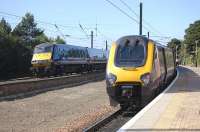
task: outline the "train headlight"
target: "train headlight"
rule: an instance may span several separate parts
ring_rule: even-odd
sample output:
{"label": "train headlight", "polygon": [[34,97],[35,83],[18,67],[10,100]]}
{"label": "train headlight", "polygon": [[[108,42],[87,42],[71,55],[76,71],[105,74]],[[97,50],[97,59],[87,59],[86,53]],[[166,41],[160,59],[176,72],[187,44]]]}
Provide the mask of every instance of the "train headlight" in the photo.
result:
{"label": "train headlight", "polygon": [[150,73],[146,73],[142,75],[141,78],[141,79],[145,86],[149,84],[150,80]]}
{"label": "train headlight", "polygon": [[112,85],[116,82],[117,78],[114,74],[110,73],[106,76],[106,78],[110,85]]}

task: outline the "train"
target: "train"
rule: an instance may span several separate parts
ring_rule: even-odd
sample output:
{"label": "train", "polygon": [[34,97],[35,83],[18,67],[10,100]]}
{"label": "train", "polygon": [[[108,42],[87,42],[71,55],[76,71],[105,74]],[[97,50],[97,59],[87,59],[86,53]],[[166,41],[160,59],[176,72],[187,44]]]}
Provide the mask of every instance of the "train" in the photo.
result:
{"label": "train", "polygon": [[142,107],[146,105],[156,95],[175,77],[176,73],[176,66],[175,61],[176,63],[175,56],[173,50],[154,41],[144,36],[131,35],[122,37],[112,44],[109,55],[108,60],[106,72],[106,85],[107,93],[109,97],[110,103],[111,106],[115,106],[119,104],[122,108],[126,108],[131,106],[138,107]]}
{"label": "train", "polygon": [[69,73],[76,73],[89,72],[95,70],[107,69],[106,68],[106,67],[108,52],[107,50],[91,48],[72,45],[66,44],[59,44],[45,43],[41,43],[43,44],[36,45],[33,52],[33,56],[31,62],[32,66],[31,69],[35,75],[40,76],[56,75],[60,75],[64,73],[68,74]]}

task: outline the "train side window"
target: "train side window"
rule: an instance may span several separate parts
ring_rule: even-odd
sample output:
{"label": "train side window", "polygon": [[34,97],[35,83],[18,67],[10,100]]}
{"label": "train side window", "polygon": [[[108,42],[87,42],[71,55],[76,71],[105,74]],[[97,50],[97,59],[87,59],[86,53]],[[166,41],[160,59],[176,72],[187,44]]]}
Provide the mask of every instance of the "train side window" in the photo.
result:
{"label": "train side window", "polygon": [[82,58],[82,51],[80,50],[78,50],[79,56],[79,58]]}
{"label": "train side window", "polygon": [[84,49],[83,52],[83,58],[86,58],[86,55]]}
{"label": "train side window", "polygon": [[80,58],[83,58],[82,50],[80,50]]}
{"label": "train side window", "polygon": [[76,52],[76,57],[79,58],[80,58],[80,50],[77,49]]}
{"label": "train side window", "polygon": [[81,58],[84,58],[85,57],[84,50],[81,50]]}
{"label": "train side window", "polygon": [[158,57],[158,56],[157,53],[158,55],[157,51],[157,47],[155,47],[154,54],[154,59],[157,59]]}
{"label": "train side window", "polygon": [[77,54],[78,56],[77,51],[75,48],[73,51],[73,57],[76,58],[77,58]]}
{"label": "train side window", "polygon": [[78,50],[78,58],[81,58],[81,50]]}
{"label": "train side window", "polygon": [[160,47],[158,49],[158,55],[160,66],[161,74],[164,74],[165,72],[165,68],[164,55],[164,49]]}
{"label": "train side window", "polygon": [[84,51],[80,50],[80,58],[83,58],[83,52]]}

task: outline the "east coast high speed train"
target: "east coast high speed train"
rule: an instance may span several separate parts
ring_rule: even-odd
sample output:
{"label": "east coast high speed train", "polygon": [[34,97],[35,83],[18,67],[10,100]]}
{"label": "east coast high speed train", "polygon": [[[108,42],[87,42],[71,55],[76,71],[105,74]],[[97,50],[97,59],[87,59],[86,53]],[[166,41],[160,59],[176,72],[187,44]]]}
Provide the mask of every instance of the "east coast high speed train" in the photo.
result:
{"label": "east coast high speed train", "polygon": [[107,92],[109,96],[111,105],[119,104],[123,107],[129,106],[131,105],[142,106],[146,105],[155,94],[159,92],[162,87],[168,83],[172,79],[176,72],[175,67],[175,61],[173,51],[165,46],[161,45],[154,41],[142,36],[126,36],[121,38],[117,41],[113,43],[110,50],[109,57],[107,65],[106,78]]}
{"label": "east coast high speed train", "polygon": [[35,47],[31,63],[32,65],[32,71],[38,75],[54,75],[66,73],[77,73],[87,71],[97,70],[102,69],[106,69],[107,57],[107,51],[100,49],[90,48],[71,45],[65,44],[58,44],[42,43],[44,44],[40,44]]}

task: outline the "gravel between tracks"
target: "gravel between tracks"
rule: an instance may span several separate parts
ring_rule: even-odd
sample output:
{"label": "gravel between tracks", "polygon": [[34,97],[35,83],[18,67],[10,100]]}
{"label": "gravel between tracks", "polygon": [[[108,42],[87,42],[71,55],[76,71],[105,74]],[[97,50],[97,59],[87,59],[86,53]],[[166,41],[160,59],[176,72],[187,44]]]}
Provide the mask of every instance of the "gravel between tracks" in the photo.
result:
{"label": "gravel between tracks", "polygon": [[109,107],[108,95],[107,97],[105,86],[105,81],[101,81],[99,82],[90,83],[79,86],[63,89],[52,91],[26,98],[19,99],[11,101],[6,101],[0,102],[0,131],[2,132],[15,131],[19,132],[34,131],[32,132],[39,131],[63,131],[81,131],[86,126],[101,118],[110,112],[114,111],[116,109]]}
{"label": "gravel between tracks", "polygon": [[86,128],[90,126],[91,125],[92,125],[99,120],[103,119],[104,117],[110,113],[112,113],[118,109],[114,109],[108,106],[100,106],[102,105],[99,106],[92,110],[92,108],[88,113],[84,114],[83,114],[77,118],[68,122],[69,123],[66,123],[65,127],[58,129],[57,132],[63,132],[76,131],[80,131],[80,132],[84,130],[84,128]]}

